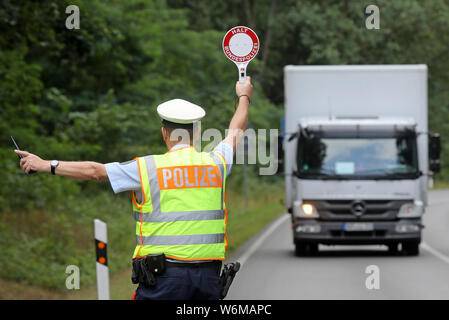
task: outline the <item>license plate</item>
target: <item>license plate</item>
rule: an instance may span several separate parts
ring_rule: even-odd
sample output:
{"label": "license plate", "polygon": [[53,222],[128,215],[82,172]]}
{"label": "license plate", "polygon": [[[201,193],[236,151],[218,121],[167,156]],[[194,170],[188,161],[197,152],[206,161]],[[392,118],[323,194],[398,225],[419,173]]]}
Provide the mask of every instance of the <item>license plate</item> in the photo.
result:
{"label": "license plate", "polygon": [[343,226],[343,230],[346,231],[350,232],[355,231],[372,231],[374,230],[374,226],[373,223],[344,223]]}

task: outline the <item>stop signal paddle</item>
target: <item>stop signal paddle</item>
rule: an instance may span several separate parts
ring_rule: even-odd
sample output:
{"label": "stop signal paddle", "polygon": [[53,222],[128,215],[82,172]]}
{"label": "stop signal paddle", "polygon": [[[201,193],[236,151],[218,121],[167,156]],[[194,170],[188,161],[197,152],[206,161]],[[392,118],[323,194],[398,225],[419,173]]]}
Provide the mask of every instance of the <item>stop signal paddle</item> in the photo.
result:
{"label": "stop signal paddle", "polygon": [[224,37],[222,45],[224,53],[229,59],[235,63],[239,71],[239,81],[243,84],[246,80],[246,69],[249,62],[257,55],[260,46],[258,37],[253,30],[245,26],[236,26],[228,31]]}

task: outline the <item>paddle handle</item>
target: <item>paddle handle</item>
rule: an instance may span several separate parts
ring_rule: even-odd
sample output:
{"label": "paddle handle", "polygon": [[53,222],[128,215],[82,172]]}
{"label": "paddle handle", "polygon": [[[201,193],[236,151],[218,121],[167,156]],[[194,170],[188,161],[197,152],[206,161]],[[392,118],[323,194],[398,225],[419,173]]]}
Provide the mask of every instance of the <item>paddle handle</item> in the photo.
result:
{"label": "paddle handle", "polygon": [[246,69],[247,65],[245,64],[241,64],[238,66],[239,74],[239,82],[241,83],[245,83],[246,81]]}

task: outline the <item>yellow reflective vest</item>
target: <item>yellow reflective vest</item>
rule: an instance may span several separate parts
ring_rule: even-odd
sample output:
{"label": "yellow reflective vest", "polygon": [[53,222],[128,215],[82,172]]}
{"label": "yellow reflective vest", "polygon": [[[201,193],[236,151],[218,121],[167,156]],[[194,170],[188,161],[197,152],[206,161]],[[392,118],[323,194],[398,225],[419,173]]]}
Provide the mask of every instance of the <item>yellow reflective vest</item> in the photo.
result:
{"label": "yellow reflective vest", "polygon": [[133,209],[136,222],[136,233],[137,245],[134,252],[133,258],[141,257],[156,253],[164,253],[166,257],[181,260],[224,260],[227,243],[226,231],[227,215],[225,201],[226,164],[222,155],[216,152],[198,152],[191,146],[177,149],[161,155],[154,155],[136,158],[140,174],[141,190],[139,199],[133,190],[132,195]]}

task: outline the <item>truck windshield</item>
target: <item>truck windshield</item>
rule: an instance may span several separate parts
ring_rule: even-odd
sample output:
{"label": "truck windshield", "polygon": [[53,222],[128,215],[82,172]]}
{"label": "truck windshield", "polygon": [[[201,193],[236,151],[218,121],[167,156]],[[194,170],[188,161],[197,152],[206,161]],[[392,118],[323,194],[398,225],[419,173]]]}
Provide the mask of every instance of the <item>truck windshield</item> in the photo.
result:
{"label": "truck windshield", "polygon": [[416,136],[411,136],[372,138],[321,138],[316,136],[312,138],[307,138],[301,137],[298,142],[298,152],[297,156],[298,166],[298,176],[303,178],[346,179],[404,179],[417,178],[419,175],[417,159],[416,140]]}

